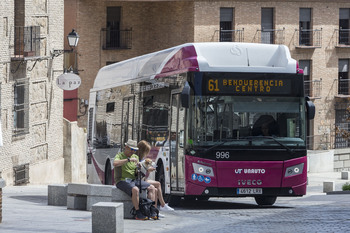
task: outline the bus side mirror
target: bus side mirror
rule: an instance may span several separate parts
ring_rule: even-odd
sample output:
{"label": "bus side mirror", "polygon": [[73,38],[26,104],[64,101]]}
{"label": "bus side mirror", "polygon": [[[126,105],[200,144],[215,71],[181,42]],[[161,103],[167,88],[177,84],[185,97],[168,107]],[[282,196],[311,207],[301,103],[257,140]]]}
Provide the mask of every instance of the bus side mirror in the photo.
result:
{"label": "bus side mirror", "polygon": [[308,99],[310,98],[306,98],[306,103],[307,115],[307,119],[310,120],[314,119],[315,115],[315,107],[314,103],[310,100]]}
{"label": "bus side mirror", "polygon": [[187,108],[189,107],[190,97],[190,90],[191,90],[189,85],[187,81],[182,91],[181,95],[181,99],[182,107]]}

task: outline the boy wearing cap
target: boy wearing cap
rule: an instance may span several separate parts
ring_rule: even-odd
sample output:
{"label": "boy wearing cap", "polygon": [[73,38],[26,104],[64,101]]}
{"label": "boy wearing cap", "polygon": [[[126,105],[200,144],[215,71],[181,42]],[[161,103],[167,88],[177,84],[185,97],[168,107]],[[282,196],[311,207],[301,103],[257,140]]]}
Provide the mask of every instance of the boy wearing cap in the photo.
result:
{"label": "boy wearing cap", "polygon": [[[120,152],[115,156],[113,164],[115,169],[114,176],[117,188],[123,191],[131,196],[133,205],[136,211],[135,219],[140,220],[144,220],[149,219],[141,213],[139,209],[139,189],[136,183],[136,174],[135,172],[137,168],[139,160],[138,156],[135,154],[138,149],[136,141],[129,139],[125,145],[124,152]],[[155,197],[156,191],[154,186],[142,180],[141,181],[141,187],[143,191],[147,189],[148,193],[148,198],[155,202]],[[157,218],[157,215],[153,215],[155,216],[151,218]]]}

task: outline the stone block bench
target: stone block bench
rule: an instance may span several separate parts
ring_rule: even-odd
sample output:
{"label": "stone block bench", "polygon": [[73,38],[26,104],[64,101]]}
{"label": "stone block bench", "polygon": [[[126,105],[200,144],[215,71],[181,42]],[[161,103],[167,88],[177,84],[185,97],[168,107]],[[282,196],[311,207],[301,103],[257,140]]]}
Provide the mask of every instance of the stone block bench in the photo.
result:
{"label": "stone block bench", "polygon": [[67,209],[89,210],[90,212],[92,209],[92,205],[93,205],[99,202],[111,202],[112,192],[112,188],[115,186],[109,185],[86,184],[69,183],[67,189]]}
{"label": "stone block bench", "polygon": [[48,205],[59,206],[66,206],[67,204],[67,184],[54,184],[52,185],[48,185]]}
{"label": "stone block bench", "polygon": [[[71,183],[67,184],[48,185],[48,204],[58,206],[67,206],[67,209],[82,210],[86,210],[91,211],[94,204],[101,202],[114,202],[114,204],[119,203],[123,203],[123,215],[125,219],[131,219],[134,217],[131,211],[133,207],[131,197],[124,192],[114,186],[110,185],[86,184]],[[141,195],[142,199],[147,197],[146,191],[143,191]]]}
{"label": "stone block bench", "polygon": [[124,231],[124,218],[123,203],[103,202],[99,202],[93,205],[92,206],[92,233],[123,233]]}

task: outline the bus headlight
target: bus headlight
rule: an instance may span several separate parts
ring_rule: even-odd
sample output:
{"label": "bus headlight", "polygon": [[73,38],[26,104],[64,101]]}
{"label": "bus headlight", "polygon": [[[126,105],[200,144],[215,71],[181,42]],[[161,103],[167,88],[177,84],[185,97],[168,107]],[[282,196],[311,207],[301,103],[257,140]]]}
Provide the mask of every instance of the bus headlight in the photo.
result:
{"label": "bus headlight", "polygon": [[302,171],[303,173],[304,163],[300,163],[302,164],[295,165],[287,168],[285,173],[285,177],[297,175],[302,173]]}
{"label": "bus headlight", "polygon": [[214,175],[213,168],[208,166],[205,166],[201,164],[193,163],[192,166],[193,164],[194,173],[199,174],[206,176],[210,176],[213,177]]}

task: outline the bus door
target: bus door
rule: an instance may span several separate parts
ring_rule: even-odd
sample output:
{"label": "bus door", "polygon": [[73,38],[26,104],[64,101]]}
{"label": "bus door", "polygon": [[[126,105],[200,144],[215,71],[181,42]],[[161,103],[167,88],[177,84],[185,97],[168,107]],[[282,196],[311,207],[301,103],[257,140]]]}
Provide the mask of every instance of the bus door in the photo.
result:
{"label": "bus door", "polygon": [[170,136],[169,134],[170,140],[170,174],[171,172],[170,181],[170,185],[171,193],[181,192],[183,195],[185,185],[184,174],[184,143],[185,121],[185,109],[181,105],[181,92],[174,90],[171,96],[171,108],[170,131]]}
{"label": "bus door", "polygon": [[127,97],[123,98],[122,111],[122,118],[121,137],[121,146],[123,147],[125,143],[126,143],[128,139],[134,139],[134,127],[135,103],[134,105],[135,100],[135,96],[129,96],[131,97]]}

